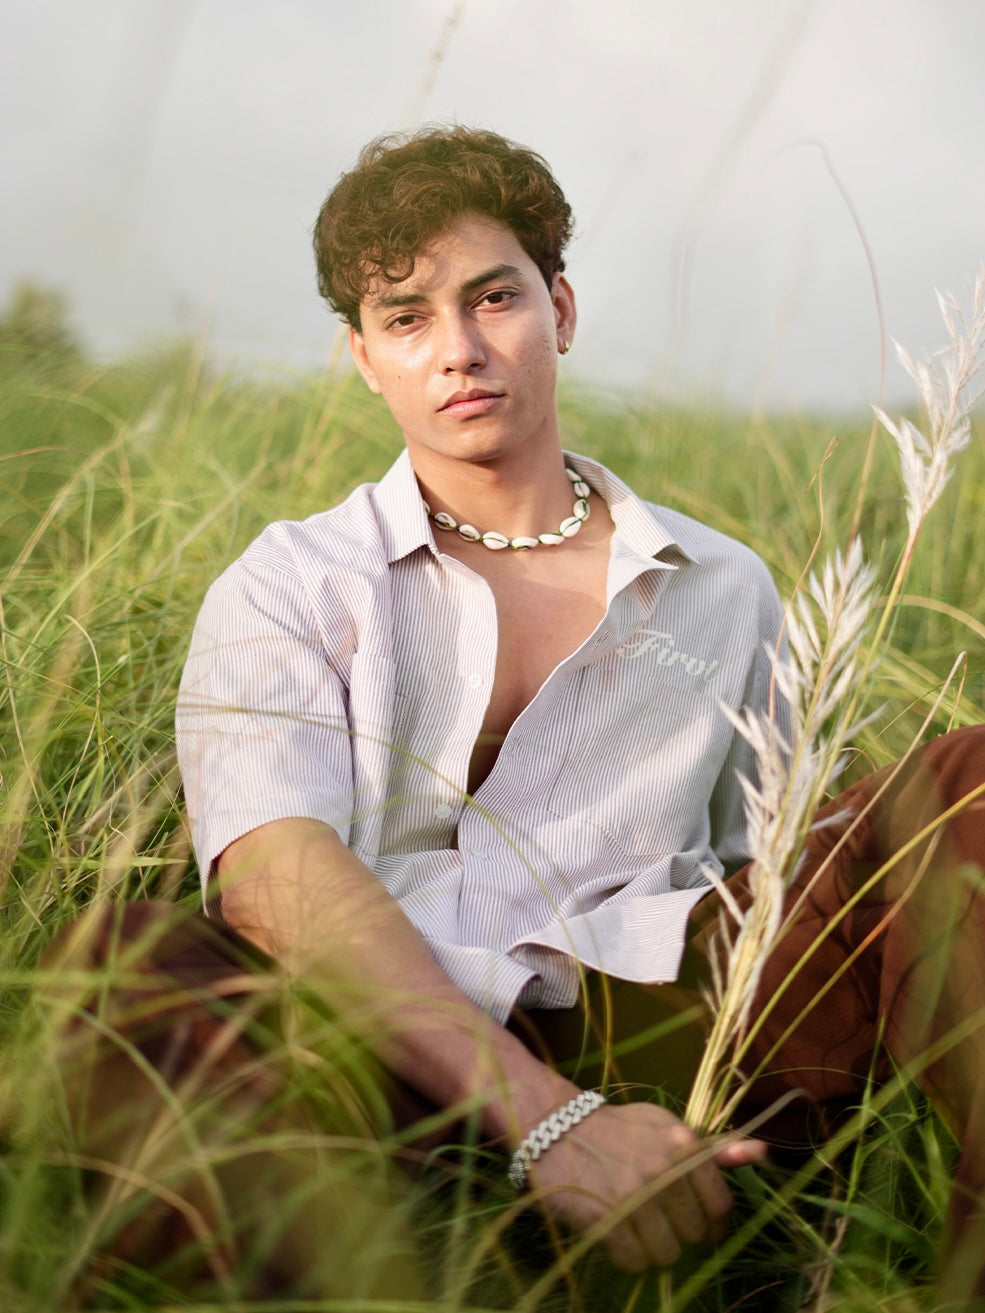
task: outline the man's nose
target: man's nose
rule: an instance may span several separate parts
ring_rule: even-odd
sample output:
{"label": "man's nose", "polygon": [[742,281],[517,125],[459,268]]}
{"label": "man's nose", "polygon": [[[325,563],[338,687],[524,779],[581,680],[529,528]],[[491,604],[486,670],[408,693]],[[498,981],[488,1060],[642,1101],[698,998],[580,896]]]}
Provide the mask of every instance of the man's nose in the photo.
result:
{"label": "man's nose", "polygon": [[448,315],[442,322],[439,331],[440,368],[446,373],[468,373],[485,363],[486,354],[479,328],[467,314]]}

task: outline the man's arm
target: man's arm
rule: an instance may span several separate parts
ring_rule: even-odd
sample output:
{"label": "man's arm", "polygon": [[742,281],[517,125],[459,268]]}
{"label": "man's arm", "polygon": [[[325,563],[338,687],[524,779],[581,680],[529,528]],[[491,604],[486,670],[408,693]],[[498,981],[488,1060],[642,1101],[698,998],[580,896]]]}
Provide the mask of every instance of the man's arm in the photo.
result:
{"label": "man's arm", "polygon": [[[218,861],[223,911],[227,923],[270,953],[335,1007],[359,988],[361,1011],[372,1016],[372,1046],[391,1071],[439,1107],[481,1101],[483,1130],[515,1147],[541,1120],[579,1092],[576,1086],[534,1057],[512,1034],[485,1015],[450,980],[433,959],[422,937],[371,871],[345,847],[333,829],[318,821],[296,818],[264,824],[231,844]],[[673,1115],[653,1104],[605,1105],[553,1145],[534,1168],[534,1183],[548,1193],[544,1201],[564,1222],[581,1231],[604,1220],[612,1209],[627,1205],[632,1211],[609,1230],[604,1242],[614,1262],[631,1270],[674,1261],[682,1245],[720,1237],[732,1201],[719,1169],[759,1160],[765,1149],[758,1141],[740,1141],[701,1153],[698,1139]],[[654,1197],[655,1185],[691,1154],[698,1154],[695,1164]]]}

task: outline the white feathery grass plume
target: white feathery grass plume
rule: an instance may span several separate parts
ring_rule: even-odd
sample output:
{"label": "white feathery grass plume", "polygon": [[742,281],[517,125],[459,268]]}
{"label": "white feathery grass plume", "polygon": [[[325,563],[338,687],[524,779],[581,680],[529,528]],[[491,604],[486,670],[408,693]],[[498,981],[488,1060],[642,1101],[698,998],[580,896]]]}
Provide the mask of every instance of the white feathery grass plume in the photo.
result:
{"label": "white feathery grass plume", "polygon": [[723,909],[707,999],[713,1016],[710,1033],[684,1117],[693,1126],[712,1133],[724,1126],[742,1091],[729,1092],[741,1077],[752,1003],[769,951],[781,932],[783,900],[825,789],[838,773],[844,747],[865,722],[857,720],[862,687],[875,668],[922,523],[950,479],[952,459],[970,442],[970,412],[984,393],[971,385],[985,366],[985,264],[977,277],[970,313],[965,317],[952,294],[937,295],[950,343],[919,362],[896,343],[899,360],[915,382],[928,419],[929,437],[905,418],[895,422],[877,407],[874,412],[897,443],[908,510],[908,539],[872,636],[867,623],[873,614],[875,576],[855,540],[844,558],[838,552],[787,606],[785,624],[788,653],[773,655],[774,684],[791,711],[792,732],[787,740],[775,718],[727,711],[736,730],[754,751],[759,779],[742,781],[750,847],[749,905],[743,912],[714,872],[707,873],[722,895]]}
{"label": "white feathery grass plume", "polygon": [[927,434],[904,417],[894,421],[880,408],[874,407],[875,414],[894,440],[898,449],[908,512],[909,550],[925,517],[943,491],[952,474],[951,461],[970,441],[970,412],[985,393],[985,388],[974,389],[972,383],[985,366],[985,263],[978,273],[969,314],[965,316],[952,293],[937,293],[938,303],[950,341],[922,360],[913,358],[898,342],[893,342],[900,362],[915,384],[927,417]]}
{"label": "white feathery grass plume", "polygon": [[786,608],[785,622],[788,651],[771,654],[777,692],[790,711],[791,733],[786,733],[779,715],[725,709],[735,729],[752,748],[757,764],[757,780],[741,779],[752,862],[748,878],[751,900],[743,912],[714,872],[708,875],[723,897],[723,910],[716,943],[711,951],[712,975],[707,1000],[713,1021],[685,1115],[689,1124],[708,1132],[718,1131],[727,1119],[735,1097],[728,1093],[739,1070],[752,1005],[766,958],[781,929],[784,896],[794,874],[804,842],[828,783],[837,774],[845,745],[860,726],[854,720],[856,700],[848,694],[856,678],[860,650],[872,612],[876,579],[857,540],[844,557],[837,551]]}

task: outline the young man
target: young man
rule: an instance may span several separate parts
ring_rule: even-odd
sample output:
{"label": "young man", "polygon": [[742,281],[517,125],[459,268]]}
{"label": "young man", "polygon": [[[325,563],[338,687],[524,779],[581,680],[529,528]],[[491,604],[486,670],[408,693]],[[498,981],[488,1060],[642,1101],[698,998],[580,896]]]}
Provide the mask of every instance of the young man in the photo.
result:
{"label": "young man", "polygon": [[[700,976],[707,945],[698,928],[714,916],[705,867],[731,872],[747,858],[738,775],[754,767],[721,706],[765,708],[771,700],[769,649],[778,642],[782,611],[764,566],[744,547],[675,512],[646,504],[596,462],[563,453],[556,406],[557,364],[576,336],[575,298],[563,270],[571,211],[543,160],[491,133],[454,128],[372,143],[324,203],[314,235],[322,293],[347,322],[355,366],[401,425],[407,449],[383,479],[308,522],[273,524],[212,588],[197,625],[178,706],[179,753],[199,861],[213,912],[336,1002],[343,994],[371,1013],[376,1050],[394,1077],[428,1107],[479,1108],[482,1130],[512,1153],[514,1177],[544,1190],[545,1205],[575,1229],[609,1221],[603,1240],[616,1264],[632,1270],[674,1262],[683,1246],[721,1237],[731,1202],[721,1169],[759,1161],[766,1146],[752,1137],[708,1146],[656,1102],[607,1102],[583,1093],[591,1063],[562,1075],[556,1059],[577,1061],[584,1018],[611,997],[618,1035],[673,1014],[680,1000],[664,982]],[[877,1018],[859,1022],[861,986],[848,984],[827,999],[838,1015],[829,1040],[798,1053],[796,1065],[822,1075],[763,1084],[764,1096],[806,1083],[822,1102],[851,1096],[875,1049]],[[657,1084],[687,1081],[689,1058],[653,1045],[622,1072]],[[830,1077],[818,1055],[824,1047],[853,1064],[850,1082]],[[816,968],[840,978],[829,957]]]}

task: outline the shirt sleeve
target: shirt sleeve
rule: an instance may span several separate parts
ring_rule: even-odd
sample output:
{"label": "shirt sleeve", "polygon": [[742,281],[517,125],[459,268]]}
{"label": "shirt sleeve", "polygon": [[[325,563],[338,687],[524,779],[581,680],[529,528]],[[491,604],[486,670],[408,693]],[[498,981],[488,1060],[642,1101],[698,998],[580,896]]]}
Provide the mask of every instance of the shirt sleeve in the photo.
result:
{"label": "shirt sleeve", "polygon": [[290,571],[246,555],[227,570],[209,590],[196,624],[179,691],[176,716],[177,749],[196,856],[205,887],[214,862],[230,843],[261,824],[290,817],[315,818],[333,827],[347,843],[352,810],[353,776],[345,681],[331,665],[301,582]]}
{"label": "shirt sleeve", "polygon": [[[740,706],[749,708],[758,716],[765,716],[774,722],[785,743],[789,744],[791,737],[790,709],[775,683],[771,653],[785,650],[783,635],[783,609],[774,583],[765,566],[759,561],[759,599],[757,640],[751,656],[745,692]],[[729,873],[744,865],[750,858],[743,794],[739,781],[741,777],[755,782],[759,779],[756,756],[743,736],[733,730],[730,746],[710,800],[711,846]]]}

